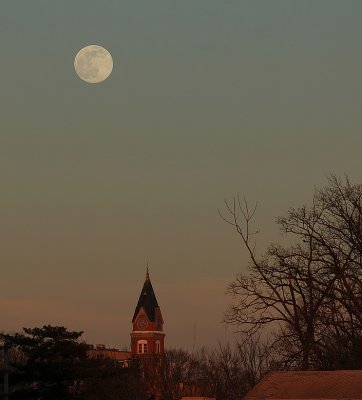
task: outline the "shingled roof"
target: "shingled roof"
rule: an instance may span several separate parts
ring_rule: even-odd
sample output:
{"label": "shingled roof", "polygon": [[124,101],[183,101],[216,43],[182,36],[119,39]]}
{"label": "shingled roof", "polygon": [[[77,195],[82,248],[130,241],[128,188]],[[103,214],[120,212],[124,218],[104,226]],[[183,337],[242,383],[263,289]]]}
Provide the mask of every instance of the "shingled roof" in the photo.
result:
{"label": "shingled roof", "polygon": [[338,371],[275,371],[270,373],[248,392],[243,400],[292,399],[352,399],[357,400],[362,399],[362,370],[342,370]]}
{"label": "shingled roof", "polygon": [[155,311],[159,306],[150,280],[149,273],[147,267],[146,278],[142,290],[140,294],[139,298],[133,317],[132,322],[134,322],[142,306],[150,322],[155,322]]}

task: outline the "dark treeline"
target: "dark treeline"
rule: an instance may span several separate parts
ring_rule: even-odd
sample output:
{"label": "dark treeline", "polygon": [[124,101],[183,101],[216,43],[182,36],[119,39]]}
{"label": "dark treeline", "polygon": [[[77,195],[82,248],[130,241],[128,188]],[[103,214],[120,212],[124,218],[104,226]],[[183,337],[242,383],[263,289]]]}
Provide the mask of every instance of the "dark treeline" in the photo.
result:
{"label": "dark treeline", "polygon": [[161,362],[159,356],[149,356],[146,369],[138,360],[132,360],[127,367],[113,360],[98,358],[89,358],[87,354],[87,344],[80,341],[81,332],[71,332],[63,327],[48,326],[41,328],[24,328],[24,332],[13,334],[0,334],[7,344],[10,362],[10,400],[65,400],[70,399],[105,400],[148,400],[152,391],[157,390],[163,400],[176,400],[188,395],[207,396],[231,400],[238,399],[268,371],[276,366],[267,346],[259,341],[249,339],[235,346],[219,345],[217,349],[209,350],[205,348],[193,353],[180,349],[166,350]]}
{"label": "dark treeline", "polygon": [[70,332],[64,327],[52,326],[48,325],[41,328],[24,328],[23,333],[7,334],[2,333],[0,337],[5,341],[9,356],[9,376],[10,400],[59,400],[88,399],[92,400],[131,399],[147,399],[146,393],[141,376],[140,365],[136,362],[132,363],[127,369],[112,360],[97,358],[90,358],[87,351],[89,346],[80,340],[81,332]]}
{"label": "dark treeline", "polygon": [[[192,354],[182,350],[170,350],[166,352],[167,365],[171,373],[164,381],[169,394],[165,399],[179,399],[181,395],[186,396],[197,396],[214,397],[218,400],[234,400],[241,399],[251,387],[270,371],[278,368],[277,358],[270,352],[270,348],[267,343],[261,341],[259,336],[246,338],[242,343],[220,345],[213,349],[203,348]],[[181,386],[176,383],[182,382]]]}

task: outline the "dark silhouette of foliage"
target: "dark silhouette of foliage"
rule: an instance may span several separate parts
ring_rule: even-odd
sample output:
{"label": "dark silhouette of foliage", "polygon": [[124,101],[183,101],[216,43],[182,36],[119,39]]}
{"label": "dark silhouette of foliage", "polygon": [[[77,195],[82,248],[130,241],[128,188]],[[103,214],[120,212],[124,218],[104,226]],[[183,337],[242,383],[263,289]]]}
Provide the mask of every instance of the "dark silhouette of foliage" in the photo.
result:
{"label": "dark silhouette of foliage", "polygon": [[21,360],[11,362],[12,399],[44,400],[48,399],[57,400],[76,399],[87,368],[87,347],[85,343],[80,343],[78,340],[82,332],[68,332],[66,328],[47,325],[42,328],[23,328],[24,333],[6,334],[1,335],[8,345],[22,354]]}
{"label": "dark silhouette of foliage", "polygon": [[148,396],[140,365],[135,359],[128,368],[124,368],[121,364],[114,360],[99,358],[89,358],[87,353],[88,345],[79,340],[82,332],[72,332],[63,327],[46,325],[41,328],[24,328],[23,333],[7,334],[0,334],[10,348],[11,360],[11,400],[130,400],[147,400]]}

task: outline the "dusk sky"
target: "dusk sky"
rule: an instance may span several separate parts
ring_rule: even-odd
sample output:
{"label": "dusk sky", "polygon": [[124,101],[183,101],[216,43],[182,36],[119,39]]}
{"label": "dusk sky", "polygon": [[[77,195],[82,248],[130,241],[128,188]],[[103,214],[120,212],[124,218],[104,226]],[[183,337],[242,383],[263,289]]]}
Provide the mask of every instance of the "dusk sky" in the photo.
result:
{"label": "dusk sky", "polygon": [[[225,296],[226,287],[249,263],[236,233],[217,216],[224,200],[238,193],[259,204],[254,226],[259,229],[257,252],[261,255],[269,243],[280,238],[274,219],[291,207],[309,203],[315,187],[325,184],[328,173],[347,174],[353,183],[362,183],[362,2],[358,0],[187,0],[181,1],[3,0],[0,15],[0,127],[0,331],[19,331],[23,326],[63,325],[72,330],[84,330],[86,341],[121,347],[130,343],[131,320],[145,276],[146,262],[149,261],[151,280],[165,321],[166,347],[192,348],[194,323],[196,327],[196,346],[217,346],[219,341],[233,340],[232,330],[220,323],[231,299]],[[105,47],[113,55],[113,72],[104,82],[92,85],[81,80],[74,71],[74,57],[81,48],[92,43]]]}

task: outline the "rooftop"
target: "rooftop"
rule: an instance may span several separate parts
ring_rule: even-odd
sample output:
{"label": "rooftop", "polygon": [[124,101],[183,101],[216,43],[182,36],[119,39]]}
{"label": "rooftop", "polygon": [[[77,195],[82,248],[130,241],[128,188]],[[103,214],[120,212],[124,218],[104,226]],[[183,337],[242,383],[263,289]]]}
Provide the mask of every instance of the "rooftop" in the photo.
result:
{"label": "rooftop", "polygon": [[275,371],[270,373],[251,389],[244,398],[244,400],[279,399],[352,399],[357,400],[362,399],[362,370],[341,370],[339,371]]}
{"label": "rooftop", "polygon": [[134,322],[142,306],[145,312],[150,322],[155,322],[155,311],[159,306],[150,280],[149,273],[147,267],[146,278],[143,287],[140,294],[139,298],[132,320]]}

